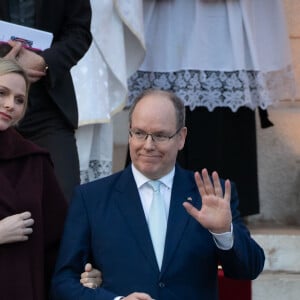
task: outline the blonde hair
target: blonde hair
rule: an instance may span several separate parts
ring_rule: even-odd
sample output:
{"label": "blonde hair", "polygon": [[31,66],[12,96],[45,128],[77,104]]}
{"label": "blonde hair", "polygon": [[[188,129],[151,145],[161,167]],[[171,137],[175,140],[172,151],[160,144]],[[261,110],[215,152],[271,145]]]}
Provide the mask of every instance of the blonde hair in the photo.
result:
{"label": "blonde hair", "polygon": [[0,58],[0,76],[12,73],[17,74],[18,74],[23,77],[26,85],[26,87],[25,102],[23,115],[24,115],[27,107],[28,100],[28,96],[30,84],[26,73],[24,69],[18,64],[16,60],[3,58]]}

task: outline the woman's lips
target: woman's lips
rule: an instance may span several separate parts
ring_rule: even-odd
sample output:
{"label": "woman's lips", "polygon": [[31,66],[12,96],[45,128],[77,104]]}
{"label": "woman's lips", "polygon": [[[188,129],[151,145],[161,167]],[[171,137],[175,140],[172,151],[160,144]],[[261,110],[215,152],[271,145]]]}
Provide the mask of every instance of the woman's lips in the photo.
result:
{"label": "woman's lips", "polygon": [[13,119],[12,118],[11,116],[3,112],[0,112],[0,115],[6,119],[9,120]]}

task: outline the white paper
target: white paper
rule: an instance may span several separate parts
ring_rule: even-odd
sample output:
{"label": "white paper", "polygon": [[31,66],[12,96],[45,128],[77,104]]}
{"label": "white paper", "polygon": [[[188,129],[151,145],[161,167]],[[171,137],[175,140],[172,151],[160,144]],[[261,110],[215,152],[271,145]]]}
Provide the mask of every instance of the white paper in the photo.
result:
{"label": "white paper", "polygon": [[29,48],[33,48],[36,50],[44,50],[50,47],[53,39],[53,34],[50,32],[40,30],[29,27],[24,26],[11,23],[3,21],[0,21],[0,41],[6,42],[9,40],[18,40],[22,42],[25,46]]}

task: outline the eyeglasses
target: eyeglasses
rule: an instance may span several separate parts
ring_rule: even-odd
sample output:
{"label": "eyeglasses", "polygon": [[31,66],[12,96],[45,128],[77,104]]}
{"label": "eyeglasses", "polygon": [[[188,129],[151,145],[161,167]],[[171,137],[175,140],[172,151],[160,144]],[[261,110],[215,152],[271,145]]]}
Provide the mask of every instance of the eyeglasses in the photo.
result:
{"label": "eyeglasses", "polygon": [[129,130],[129,133],[131,137],[138,141],[143,141],[147,140],[148,136],[151,136],[152,141],[156,143],[164,143],[168,141],[174,137],[180,132],[181,128],[179,128],[175,133],[169,136],[161,133],[147,133],[141,130]]}

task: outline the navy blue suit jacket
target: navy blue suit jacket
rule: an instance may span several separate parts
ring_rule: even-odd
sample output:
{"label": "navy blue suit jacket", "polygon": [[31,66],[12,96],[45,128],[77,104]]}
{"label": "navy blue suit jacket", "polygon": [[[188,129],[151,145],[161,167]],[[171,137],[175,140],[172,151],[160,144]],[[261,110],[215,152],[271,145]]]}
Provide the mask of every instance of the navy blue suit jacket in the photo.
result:
{"label": "navy blue suit jacket", "polygon": [[[204,228],[186,212],[182,204],[190,196],[194,205],[200,209],[201,200],[192,172],[184,170],[176,166],[169,213],[164,255],[161,272],[158,268],[149,232],[136,184],[130,167],[121,172],[99,180],[77,187],[69,210],[56,269],[52,284],[52,296],[54,300],[65,299],[96,299],[111,300],[116,296],[126,296],[133,292],[143,292],[148,293],[156,300],[197,300],[201,299],[214,300],[218,299],[217,276],[217,264],[221,263],[226,275],[232,278],[245,279],[255,279],[262,270],[264,263],[264,255],[263,251],[250,236],[248,231],[241,221],[237,210],[238,200],[236,190],[232,185],[232,202],[234,245],[231,250],[225,251],[217,248],[210,232]],[[102,271],[103,283],[101,287],[94,290],[82,287],[79,281],[81,273],[86,262],[91,262],[94,266]]]}

